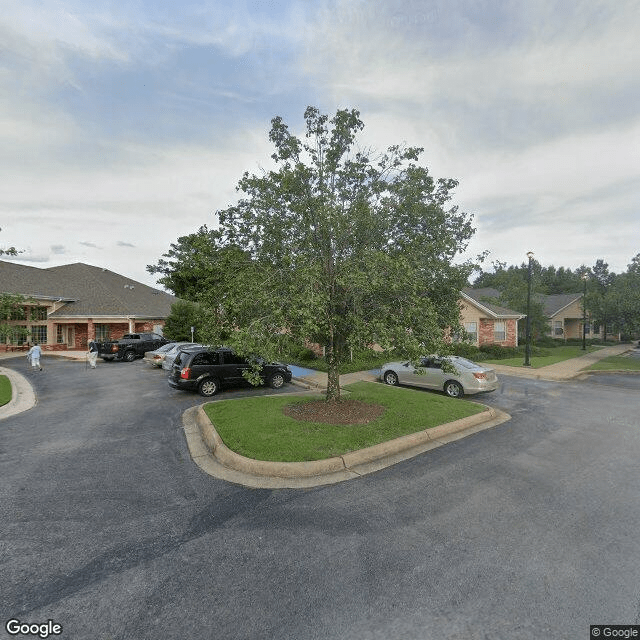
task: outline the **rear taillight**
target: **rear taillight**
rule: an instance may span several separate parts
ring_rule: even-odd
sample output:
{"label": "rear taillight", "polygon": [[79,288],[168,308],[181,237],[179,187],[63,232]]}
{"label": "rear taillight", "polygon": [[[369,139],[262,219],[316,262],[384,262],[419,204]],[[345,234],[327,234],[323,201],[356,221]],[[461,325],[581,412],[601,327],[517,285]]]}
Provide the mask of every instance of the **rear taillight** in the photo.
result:
{"label": "rear taillight", "polygon": [[476,379],[481,380],[485,380],[488,378],[487,377],[486,373],[482,372],[474,372],[473,374]]}
{"label": "rear taillight", "polygon": [[158,355],[156,355],[152,358],[155,360],[159,360],[162,359],[162,356]]}
{"label": "rear taillight", "polygon": [[183,379],[189,379],[191,370],[189,367],[186,367],[181,370],[181,372],[180,377]]}
{"label": "rear taillight", "polygon": [[114,353],[116,353],[118,350],[118,346],[117,344],[113,344],[111,348],[111,352]]}

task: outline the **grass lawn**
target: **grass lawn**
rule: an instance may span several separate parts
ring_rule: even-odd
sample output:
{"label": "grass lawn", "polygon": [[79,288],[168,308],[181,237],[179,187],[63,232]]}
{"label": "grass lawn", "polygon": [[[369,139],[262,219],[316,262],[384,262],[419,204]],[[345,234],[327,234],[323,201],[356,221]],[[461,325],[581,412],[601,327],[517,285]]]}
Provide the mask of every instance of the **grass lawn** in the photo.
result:
{"label": "grass lawn", "polygon": [[640,358],[635,357],[615,356],[610,356],[599,361],[590,366],[587,370],[627,370],[631,371],[640,370]]}
{"label": "grass lawn", "polygon": [[[533,356],[530,358],[531,368],[538,368],[550,365],[587,354],[603,347],[589,345],[584,352],[580,346],[566,346],[553,348],[550,355],[546,356]],[[482,360],[483,362],[491,364],[500,364],[508,366],[522,367],[524,362],[524,355],[515,358],[488,360]]]}
{"label": "grass lawn", "polygon": [[7,376],[0,375],[0,407],[6,404],[11,401],[12,395],[12,391],[10,382]]}
{"label": "grass lawn", "polygon": [[206,404],[205,410],[226,445],[237,453],[256,460],[294,462],[320,460],[381,443],[392,439],[472,415],[484,410],[483,406],[464,400],[455,400],[439,394],[384,385],[380,383],[359,382],[347,386],[348,398],[383,405],[387,408],[383,415],[367,424],[359,425],[334,425],[301,421],[285,416],[282,411],[284,406],[318,399],[322,396],[281,396],[246,398]]}

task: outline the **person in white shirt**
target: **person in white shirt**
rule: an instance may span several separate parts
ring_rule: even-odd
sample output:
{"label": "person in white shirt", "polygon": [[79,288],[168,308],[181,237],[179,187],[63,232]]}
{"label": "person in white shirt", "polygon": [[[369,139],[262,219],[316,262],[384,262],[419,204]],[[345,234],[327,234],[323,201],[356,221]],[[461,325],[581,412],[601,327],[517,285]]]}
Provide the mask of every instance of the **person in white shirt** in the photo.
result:
{"label": "person in white shirt", "polygon": [[93,341],[89,341],[89,349],[87,354],[87,358],[90,365],[92,369],[96,368],[97,359],[98,355],[98,349],[96,343]]}
{"label": "person in white shirt", "polygon": [[29,358],[31,362],[32,369],[38,368],[42,372],[42,367],[40,363],[40,359],[42,351],[40,347],[36,341],[27,354],[27,358]]}

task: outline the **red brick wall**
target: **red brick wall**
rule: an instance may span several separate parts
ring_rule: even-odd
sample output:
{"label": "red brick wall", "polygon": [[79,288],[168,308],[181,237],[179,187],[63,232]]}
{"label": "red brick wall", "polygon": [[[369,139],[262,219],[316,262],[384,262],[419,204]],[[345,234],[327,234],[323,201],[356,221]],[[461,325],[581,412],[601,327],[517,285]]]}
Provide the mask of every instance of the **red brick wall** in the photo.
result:
{"label": "red brick wall", "polygon": [[86,350],[88,343],[88,325],[81,323],[76,323],[74,326],[75,329],[74,334],[74,350]]}
{"label": "red brick wall", "polygon": [[164,320],[149,320],[151,321],[139,322],[135,322],[135,332],[138,333],[149,332],[153,332],[156,325],[161,325],[164,327]]}
{"label": "red brick wall", "polygon": [[479,345],[488,344],[498,344],[507,347],[513,347],[517,346],[517,321],[514,319],[510,319],[502,321],[505,325],[505,341],[496,341],[494,338],[494,320],[486,319],[481,319],[479,329]]}

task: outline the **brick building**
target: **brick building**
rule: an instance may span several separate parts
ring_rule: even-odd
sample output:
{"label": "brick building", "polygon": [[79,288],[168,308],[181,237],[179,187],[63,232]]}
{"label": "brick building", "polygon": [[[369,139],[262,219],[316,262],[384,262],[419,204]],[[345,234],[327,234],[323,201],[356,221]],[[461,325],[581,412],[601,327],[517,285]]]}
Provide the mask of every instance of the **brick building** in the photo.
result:
{"label": "brick building", "polygon": [[123,334],[147,331],[161,332],[172,305],[178,298],[108,270],[81,263],[43,269],[0,260],[0,293],[21,294],[27,301],[6,321],[9,325],[26,329],[27,336],[8,336],[0,345],[0,351],[7,351],[36,341],[42,345],[44,350],[85,350],[89,340],[119,339]]}
{"label": "brick building", "polygon": [[490,294],[495,290],[479,289],[469,289],[461,290],[461,322],[473,345],[480,346],[487,344],[495,344],[507,347],[518,347],[518,321],[527,316],[515,311],[495,304],[491,301],[496,297]]}

